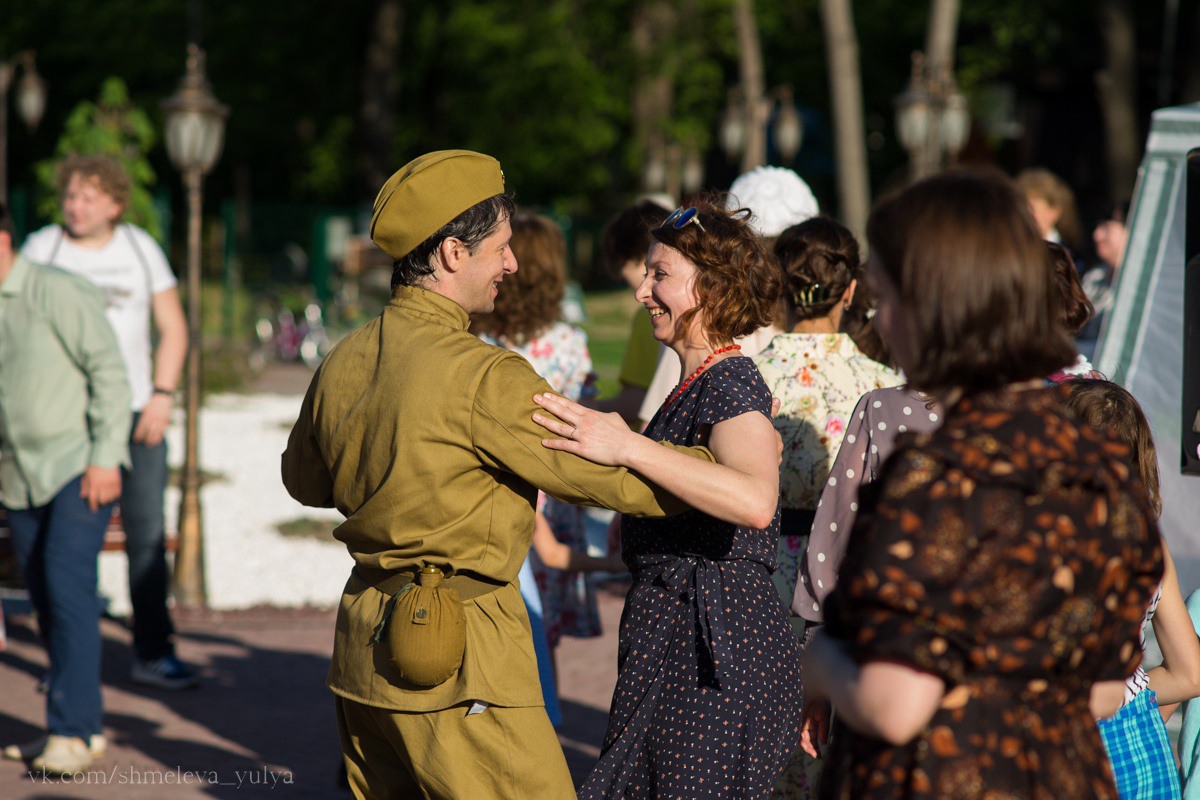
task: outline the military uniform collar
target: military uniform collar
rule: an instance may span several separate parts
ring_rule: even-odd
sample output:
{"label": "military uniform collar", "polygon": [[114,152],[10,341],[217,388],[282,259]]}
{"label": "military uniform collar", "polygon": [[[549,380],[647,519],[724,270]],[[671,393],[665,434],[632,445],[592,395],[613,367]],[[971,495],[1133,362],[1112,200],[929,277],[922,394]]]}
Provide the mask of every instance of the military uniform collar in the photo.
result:
{"label": "military uniform collar", "polygon": [[31,263],[21,256],[17,255],[8,273],[0,287],[0,294],[14,296],[19,294],[29,271],[32,267]]}
{"label": "military uniform collar", "polygon": [[469,315],[458,303],[440,294],[423,288],[411,286],[401,286],[394,290],[388,307],[401,308],[427,317],[458,330],[467,330],[469,323]]}

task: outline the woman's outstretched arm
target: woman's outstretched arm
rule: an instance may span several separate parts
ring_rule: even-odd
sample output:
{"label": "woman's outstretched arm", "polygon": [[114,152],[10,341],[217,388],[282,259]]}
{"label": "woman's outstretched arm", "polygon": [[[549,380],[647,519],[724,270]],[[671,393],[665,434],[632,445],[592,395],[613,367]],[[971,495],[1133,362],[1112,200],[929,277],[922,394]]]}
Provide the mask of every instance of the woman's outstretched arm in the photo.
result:
{"label": "woman's outstretched arm", "polygon": [[[899,663],[880,661],[869,661],[859,666],[841,644],[818,631],[805,649],[803,669],[806,702],[829,698],[835,714],[851,728],[861,734],[878,738],[897,746],[907,744],[929,723],[944,697],[947,684],[940,678]],[[815,756],[815,744],[805,741],[805,750]]]}
{"label": "woman's outstretched arm", "polygon": [[1148,671],[1150,689],[1156,692],[1158,705],[1167,706],[1200,696],[1200,643],[1183,599],[1173,561],[1164,543],[1164,572],[1161,598],[1152,621],[1156,638],[1163,656],[1163,664]]}
{"label": "woman's outstretched arm", "polygon": [[629,430],[618,415],[600,413],[550,393],[535,396],[535,402],[559,419],[536,413],[533,420],[561,438],[542,440],[545,447],[573,453],[596,463],[632,469],[694,508],[725,521],[755,529],[769,526],[778,507],[780,440],[767,415],[751,412],[714,424],[707,445],[717,463],[701,463]]}

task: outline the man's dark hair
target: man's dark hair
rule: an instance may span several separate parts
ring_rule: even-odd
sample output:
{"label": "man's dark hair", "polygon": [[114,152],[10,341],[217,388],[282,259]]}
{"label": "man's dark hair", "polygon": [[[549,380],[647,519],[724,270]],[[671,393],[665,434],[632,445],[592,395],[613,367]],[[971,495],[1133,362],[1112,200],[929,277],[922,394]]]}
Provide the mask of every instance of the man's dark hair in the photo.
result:
{"label": "man's dark hair", "polygon": [[472,254],[480,243],[494,232],[496,228],[515,213],[515,201],[509,193],[502,193],[481,201],[468,209],[446,224],[407,254],[394,262],[391,285],[393,291],[400,286],[412,286],[436,271],[431,260],[444,240],[454,238],[462,242]]}
{"label": "man's dark hair", "polygon": [[651,231],[661,225],[670,212],[652,200],[643,200],[622,210],[607,223],[603,233],[602,249],[607,268],[610,272],[617,274],[625,263],[631,260],[644,261],[652,240]]}
{"label": "man's dark hair", "polygon": [[0,200],[0,233],[7,233],[11,237],[15,239],[15,231],[13,221],[9,213],[7,204]]}

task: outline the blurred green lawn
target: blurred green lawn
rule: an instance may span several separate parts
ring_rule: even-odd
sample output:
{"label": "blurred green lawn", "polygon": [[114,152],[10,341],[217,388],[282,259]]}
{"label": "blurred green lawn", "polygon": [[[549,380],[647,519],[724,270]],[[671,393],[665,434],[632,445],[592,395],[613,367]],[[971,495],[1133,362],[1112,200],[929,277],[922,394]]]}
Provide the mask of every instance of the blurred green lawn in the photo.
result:
{"label": "blurred green lawn", "polygon": [[[212,392],[227,391],[243,384],[249,375],[245,362],[254,320],[254,299],[248,291],[241,290],[228,297],[221,285],[214,282],[206,282],[203,287],[202,312],[205,352],[204,378],[206,390]],[[587,321],[584,325],[595,370],[599,378],[598,386],[602,397],[610,397],[616,394],[619,388],[617,379],[628,338],[632,314],[641,308],[628,288],[585,292],[583,298]],[[235,334],[232,340],[226,340],[226,312],[232,317]]]}
{"label": "blurred green lawn", "polygon": [[601,398],[615,395],[619,388],[617,380],[629,333],[633,313],[640,307],[629,288],[584,293],[584,302],[587,320],[583,327],[588,335],[588,343],[595,370],[599,378],[598,386]]}

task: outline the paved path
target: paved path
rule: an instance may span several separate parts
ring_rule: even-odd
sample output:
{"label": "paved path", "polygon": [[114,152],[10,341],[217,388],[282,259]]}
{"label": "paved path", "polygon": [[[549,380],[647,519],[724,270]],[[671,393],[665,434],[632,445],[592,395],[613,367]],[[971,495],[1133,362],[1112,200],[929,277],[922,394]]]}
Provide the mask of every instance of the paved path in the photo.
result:
{"label": "paved path", "polygon": [[[109,798],[129,800],[172,798],[348,798],[335,784],[340,757],[330,692],[323,686],[332,644],[332,610],[262,608],[235,612],[177,613],[180,656],[202,668],[204,686],[186,692],[165,692],[137,686],[128,680],[129,631],[112,619],[102,622],[105,728],[111,740],[110,752],[79,783],[30,777],[21,764],[0,761],[0,798],[7,800],[59,800],[63,798]],[[599,592],[606,636],[591,640],[565,639],[559,655],[565,721],[560,731],[565,753],[577,782],[586,776],[598,752],[615,677],[616,633],[624,591]],[[45,668],[45,656],[25,616],[9,616],[9,648],[0,654],[0,743],[22,742],[39,734],[44,717],[44,698],[35,687]]]}

